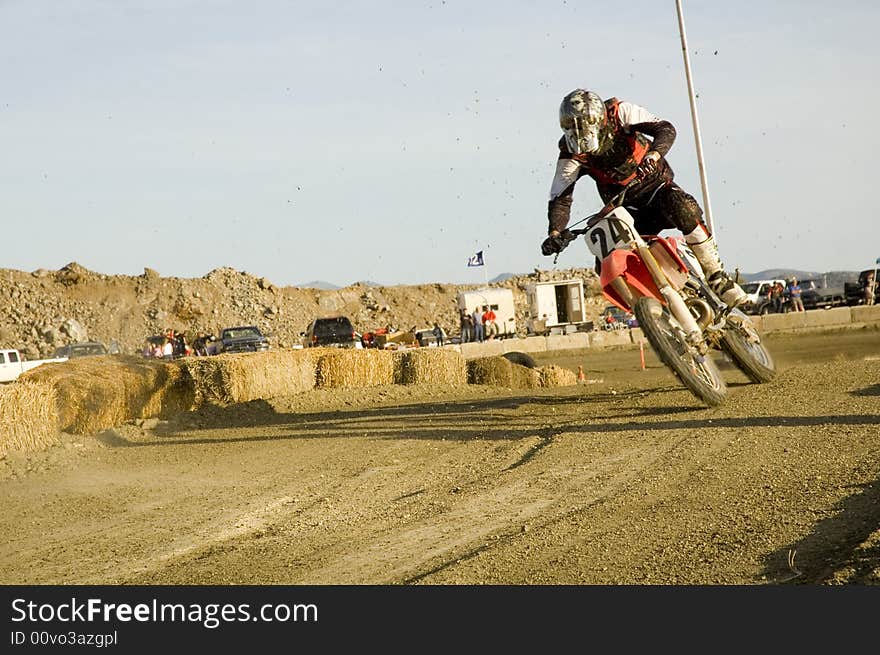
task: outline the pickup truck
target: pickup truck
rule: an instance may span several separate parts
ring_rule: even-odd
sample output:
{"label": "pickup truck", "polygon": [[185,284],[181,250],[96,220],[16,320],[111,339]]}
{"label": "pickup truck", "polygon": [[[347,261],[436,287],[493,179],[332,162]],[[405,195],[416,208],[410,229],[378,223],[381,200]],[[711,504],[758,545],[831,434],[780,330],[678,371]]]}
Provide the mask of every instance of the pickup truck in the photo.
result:
{"label": "pickup truck", "polygon": [[[876,273],[874,268],[861,271],[856,282],[846,282],[844,288],[846,304],[852,306],[864,303],[865,291],[865,283],[868,275]],[[875,286],[875,305],[880,304],[880,284]]]}
{"label": "pickup truck", "polygon": [[254,352],[265,351],[269,349],[269,344],[268,340],[256,326],[240,326],[225,328],[220,333],[221,352],[226,353],[231,353]]}
{"label": "pickup truck", "polygon": [[43,364],[68,361],[66,357],[26,361],[17,349],[0,349],[0,383],[6,383],[14,381],[24,372],[32,369]]}
{"label": "pickup truck", "polygon": [[802,291],[802,299],[805,309],[828,308],[844,305],[845,301],[844,288],[826,287],[821,286],[821,280],[815,279],[806,279],[798,281]]}
{"label": "pickup truck", "polygon": [[742,305],[740,309],[748,314],[765,314],[774,312],[775,310],[772,303],[769,298],[769,291],[771,286],[775,283],[781,283],[784,288],[786,284],[786,280],[782,279],[769,279],[765,280],[756,280],[741,285],[747,296],[746,300]]}

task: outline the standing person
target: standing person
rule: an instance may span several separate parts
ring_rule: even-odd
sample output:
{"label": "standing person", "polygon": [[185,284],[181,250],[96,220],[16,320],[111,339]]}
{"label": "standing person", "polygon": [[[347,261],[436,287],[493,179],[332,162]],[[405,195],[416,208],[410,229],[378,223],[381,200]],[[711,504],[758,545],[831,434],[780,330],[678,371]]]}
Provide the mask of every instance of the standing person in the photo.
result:
{"label": "standing person", "polygon": [[485,338],[491,340],[497,335],[498,330],[496,322],[496,315],[490,306],[485,306],[484,309],[485,310],[482,317],[484,326],[484,332]]}
{"label": "standing person", "polygon": [[784,287],[780,281],[777,281],[772,284],[770,296],[775,313],[781,313],[783,304],[784,294]]}
{"label": "standing person", "polygon": [[788,287],[789,298],[792,306],[792,311],[801,312],[805,311],[801,295],[802,295],[802,290],[798,282],[797,278],[793,277]]}
{"label": "standing person", "polygon": [[674,173],[665,157],[676,139],[676,130],[670,122],[655,116],[640,106],[613,98],[603,101],[599,95],[585,89],[575,89],[563,98],[559,111],[559,122],[564,134],[558,143],[559,153],[548,206],[548,236],[541,246],[542,254],[548,256],[559,252],[574,238],[566,228],[569,221],[575,183],[584,175],[592,177],[603,202],[607,202],[632,182],[625,198],[627,208],[634,217],[636,230],[641,234],[659,234],[663,229],[678,228],[698,260],[712,290],[729,306],[736,306],[748,299],[745,293],[723,269],[714,237],[703,222],[703,212],[696,200],[673,181]]}
{"label": "standing person", "polygon": [[876,286],[877,284],[874,278],[874,273],[869,271],[866,275],[863,293],[864,293],[864,301],[866,305],[874,305],[875,303]]}
{"label": "standing person", "polygon": [[474,341],[479,342],[483,342],[484,336],[482,317],[479,307],[476,307],[471,316],[472,316],[474,335]]}
{"label": "standing person", "polygon": [[442,328],[440,328],[439,324],[435,322],[433,328],[432,333],[436,339],[436,343],[438,347],[443,347],[443,332]]}
{"label": "standing person", "polygon": [[472,319],[465,308],[460,308],[460,319],[461,339],[462,343],[466,343],[472,340],[473,336],[472,323]]}

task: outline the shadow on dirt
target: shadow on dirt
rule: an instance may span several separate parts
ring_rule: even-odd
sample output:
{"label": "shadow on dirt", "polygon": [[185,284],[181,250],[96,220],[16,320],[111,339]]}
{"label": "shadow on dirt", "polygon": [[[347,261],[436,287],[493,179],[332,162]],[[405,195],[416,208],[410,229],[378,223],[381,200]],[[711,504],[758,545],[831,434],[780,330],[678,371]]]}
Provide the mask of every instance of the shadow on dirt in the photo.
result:
{"label": "shadow on dirt", "polygon": [[852,392],[852,395],[860,397],[873,397],[880,396],[880,384],[876,384],[871,386]]}
{"label": "shadow on dirt", "polygon": [[[779,584],[877,584],[877,572],[880,567],[880,545],[876,544],[862,552],[857,552],[872,533],[880,530],[880,479],[871,483],[860,487],[860,491],[839,503],[833,516],[818,522],[808,536],[768,555],[764,561],[764,573],[771,582]],[[834,579],[839,571],[845,579]]]}
{"label": "shadow on dirt", "polygon": [[[656,399],[658,394],[680,392],[678,387],[664,389],[585,395],[577,393],[569,397],[528,395],[411,404],[305,413],[279,412],[267,401],[258,400],[225,407],[209,406],[161,423],[141,438],[131,439],[117,431],[108,431],[96,436],[107,447],[136,447],[164,445],[190,445],[345,437],[353,433],[375,439],[414,439],[458,441],[510,441],[537,436],[543,441],[526,460],[547,446],[554,435],[565,433],[608,434],[636,430],[646,433],[657,431],[820,426],[827,425],[880,425],[880,417],[874,415],[721,417],[698,404],[684,407],[672,404],[644,408],[634,401],[649,394]],[[526,405],[553,406],[561,403],[577,403],[585,406],[584,415],[576,422],[549,422],[544,411],[516,416],[510,414]],[[227,434],[227,429],[265,429],[264,434]],[[595,403],[602,413],[591,412],[589,405]],[[206,430],[215,431],[209,437],[199,433]]]}

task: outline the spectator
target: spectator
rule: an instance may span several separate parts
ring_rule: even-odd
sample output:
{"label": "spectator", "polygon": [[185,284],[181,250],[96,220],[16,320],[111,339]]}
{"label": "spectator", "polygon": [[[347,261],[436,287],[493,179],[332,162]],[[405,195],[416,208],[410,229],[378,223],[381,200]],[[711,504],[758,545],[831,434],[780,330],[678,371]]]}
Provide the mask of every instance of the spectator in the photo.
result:
{"label": "spectator", "polygon": [[484,334],[484,338],[489,340],[494,339],[498,332],[495,313],[490,306],[484,306],[484,312],[482,316]]}
{"label": "spectator", "polygon": [[460,316],[461,338],[462,343],[467,343],[473,339],[473,320],[467,310],[463,308],[460,311]]}
{"label": "spectator", "polygon": [[182,332],[178,332],[174,338],[174,353],[175,357],[185,357],[188,353],[188,347],[186,343],[184,334]]}
{"label": "spectator", "polygon": [[874,273],[870,272],[866,275],[864,286],[864,301],[866,305],[875,305],[875,300],[876,288],[877,284],[874,278]]}
{"label": "spectator", "polygon": [[199,356],[203,356],[207,355],[206,345],[206,336],[203,331],[199,331],[192,345],[195,355]]}
{"label": "spectator", "polygon": [[483,342],[484,336],[482,317],[479,307],[476,307],[472,314],[473,327],[474,331],[474,336],[473,340],[477,342]]}
{"label": "spectator", "polygon": [[166,337],[162,347],[162,357],[167,360],[173,359],[174,355],[174,345],[171,339]]}
{"label": "spectator", "polygon": [[788,287],[788,293],[792,308],[792,311],[801,312],[805,311],[801,296],[802,292],[801,288],[798,282],[797,278],[793,277]]}
{"label": "spectator", "polygon": [[443,332],[442,328],[440,328],[439,324],[435,322],[433,328],[432,333],[436,339],[436,343],[438,347],[443,347]]}
{"label": "spectator", "polygon": [[770,296],[775,313],[781,313],[784,299],[784,287],[780,281],[776,281],[771,287]]}

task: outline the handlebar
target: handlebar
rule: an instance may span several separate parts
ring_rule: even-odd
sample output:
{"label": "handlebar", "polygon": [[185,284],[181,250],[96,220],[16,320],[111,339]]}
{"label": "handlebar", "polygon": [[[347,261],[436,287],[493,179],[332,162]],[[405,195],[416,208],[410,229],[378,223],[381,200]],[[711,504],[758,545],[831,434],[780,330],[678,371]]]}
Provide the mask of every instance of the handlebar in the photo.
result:
{"label": "handlebar", "polygon": [[[596,221],[623,204],[624,199],[628,190],[637,183],[641,181],[639,178],[635,178],[625,186],[602,207],[599,211],[576,222],[575,225],[586,221],[586,225],[582,228],[566,230],[570,236],[566,241],[562,249],[563,250],[573,241],[579,236],[586,234],[594,225]],[[554,264],[555,264],[561,251],[554,256]]]}

